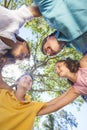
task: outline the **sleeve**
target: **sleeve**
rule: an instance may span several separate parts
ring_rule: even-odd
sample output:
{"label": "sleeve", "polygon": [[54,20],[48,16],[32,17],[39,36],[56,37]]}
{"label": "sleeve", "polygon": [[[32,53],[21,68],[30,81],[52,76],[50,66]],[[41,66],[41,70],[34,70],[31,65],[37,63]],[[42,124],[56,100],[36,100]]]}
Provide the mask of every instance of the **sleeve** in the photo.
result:
{"label": "sleeve", "polygon": [[2,90],[1,88],[0,91],[0,95],[2,91]]}
{"label": "sleeve", "polygon": [[3,96],[7,94],[5,93],[9,93],[9,91],[5,89],[0,89],[0,96],[3,97],[5,97]]}
{"label": "sleeve", "polygon": [[36,114],[40,111],[40,109],[46,106],[46,102],[34,102],[35,104],[34,110]]}
{"label": "sleeve", "polygon": [[86,90],[85,92],[83,88],[85,88],[83,86],[76,83],[72,86],[77,90],[77,92],[81,95],[87,95]]}
{"label": "sleeve", "polygon": [[43,13],[43,16],[47,17],[48,13],[49,14],[51,18],[50,12],[54,9],[56,4],[56,0],[34,0],[34,2],[36,5],[37,6],[38,6],[41,13],[42,15]]}
{"label": "sleeve", "polygon": [[15,11],[17,11],[17,15],[19,19],[20,19],[24,22],[26,22],[32,20],[33,16],[34,15],[30,12],[29,7],[28,7],[25,5],[24,5],[17,10]]}

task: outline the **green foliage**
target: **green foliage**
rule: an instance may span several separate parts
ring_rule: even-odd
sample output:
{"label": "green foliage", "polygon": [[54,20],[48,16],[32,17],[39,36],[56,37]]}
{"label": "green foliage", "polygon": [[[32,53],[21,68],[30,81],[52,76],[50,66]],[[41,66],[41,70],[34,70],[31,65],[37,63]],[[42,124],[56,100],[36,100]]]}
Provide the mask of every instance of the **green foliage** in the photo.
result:
{"label": "green foliage", "polygon": [[34,20],[30,22],[27,22],[25,25],[25,27],[29,28],[29,27],[33,28],[31,29],[36,32],[41,34],[43,36],[48,34],[46,33],[48,33],[52,30],[50,28],[46,23],[42,17],[38,17],[40,18],[34,18]]}
{"label": "green foliage", "polygon": [[7,8],[12,9],[17,9],[15,8],[19,7],[24,4],[29,5],[27,6],[32,5],[30,4],[34,1],[32,0],[1,0],[0,3],[2,5]]}
{"label": "green foliage", "polygon": [[70,112],[64,111],[66,110],[61,110],[60,112],[56,112],[45,116],[45,120],[43,119],[44,117],[41,118],[40,121],[43,120],[41,124],[39,124],[38,130],[41,130],[42,128],[46,130],[72,130],[75,126],[76,128],[78,124],[74,115]]}

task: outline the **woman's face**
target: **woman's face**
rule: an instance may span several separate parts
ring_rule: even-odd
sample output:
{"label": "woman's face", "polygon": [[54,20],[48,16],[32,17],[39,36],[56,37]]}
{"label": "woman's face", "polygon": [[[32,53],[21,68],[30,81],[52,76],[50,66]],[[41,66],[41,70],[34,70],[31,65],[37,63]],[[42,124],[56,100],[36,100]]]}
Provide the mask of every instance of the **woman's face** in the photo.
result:
{"label": "woman's face", "polygon": [[32,89],[32,85],[33,83],[32,78],[28,75],[24,75],[23,78],[22,76],[18,82],[18,84],[19,86],[25,88],[23,89],[27,89],[25,90],[28,91]]}
{"label": "woman's face", "polygon": [[28,43],[25,42],[17,42],[15,46],[12,50],[11,53],[14,57],[16,59],[22,60],[26,58],[29,58],[30,54],[26,44]]}
{"label": "woman's face", "polygon": [[57,65],[55,66],[57,74],[61,77],[63,77],[67,78],[68,73],[70,72],[65,63],[63,62],[59,62],[55,64]]}

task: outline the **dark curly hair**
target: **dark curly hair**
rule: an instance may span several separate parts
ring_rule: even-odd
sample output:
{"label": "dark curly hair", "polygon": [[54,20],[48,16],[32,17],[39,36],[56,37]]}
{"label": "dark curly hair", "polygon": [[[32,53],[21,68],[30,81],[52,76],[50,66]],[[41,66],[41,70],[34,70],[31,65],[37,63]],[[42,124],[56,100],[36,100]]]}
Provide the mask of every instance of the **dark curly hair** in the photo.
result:
{"label": "dark curly hair", "polygon": [[[80,64],[77,60],[73,60],[73,59],[68,58],[65,60],[61,60],[56,63],[60,62],[64,62],[69,70],[71,70],[69,71],[73,73],[77,72],[80,66]],[[81,95],[81,96],[86,103],[87,101],[87,95]],[[70,81],[72,80],[67,79],[67,80],[70,85],[74,85],[74,82]]]}
{"label": "dark curly hair", "polygon": [[80,66],[80,64],[77,60],[73,60],[73,59],[68,58],[65,60],[61,60],[56,63],[60,62],[64,62],[66,65],[66,67],[71,71],[69,72],[76,73],[77,72]]}

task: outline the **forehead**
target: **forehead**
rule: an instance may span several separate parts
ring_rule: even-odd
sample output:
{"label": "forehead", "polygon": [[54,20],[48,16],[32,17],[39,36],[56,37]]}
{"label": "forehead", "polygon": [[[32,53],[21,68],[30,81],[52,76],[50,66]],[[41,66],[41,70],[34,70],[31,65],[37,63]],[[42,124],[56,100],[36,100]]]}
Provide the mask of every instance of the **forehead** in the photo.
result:
{"label": "forehead", "polygon": [[47,41],[46,41],[43,46],[43,50],[44,49],[49,46],[49,42]]}
{"label": "forehead", "polygon": [[20,78],[23,79],[21,78],[26,78],[27,76],[27,78],[32,80],[31,76],[29,75],[24,75]]}
{"label": "forehead", "polygon": [[57,62],[56,64],[57,68],[59,66],[65,65],[65,62],[63,61],[59,62]]}
{"label": "forehead", "polygon": [[27,53],[31,52],[30,51],[29,45],[25,42],[18,43],[18,46],[16,48],[16,50],[19,50],[17,51],[21,50],[23,52],[27,51],[25,52]]}

